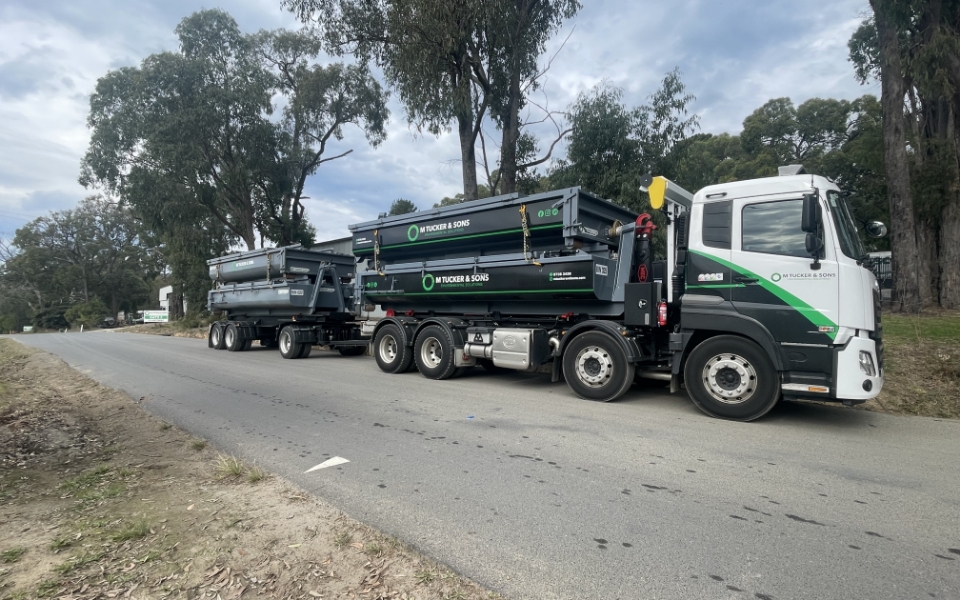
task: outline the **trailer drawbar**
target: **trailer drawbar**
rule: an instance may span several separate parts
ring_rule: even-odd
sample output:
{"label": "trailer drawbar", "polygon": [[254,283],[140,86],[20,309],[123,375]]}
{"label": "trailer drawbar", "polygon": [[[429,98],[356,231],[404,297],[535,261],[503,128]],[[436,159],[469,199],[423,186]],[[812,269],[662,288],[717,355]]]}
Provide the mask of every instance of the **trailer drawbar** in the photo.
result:
{"label": "trailer drawbar", "polygon": [[[225,316],[209,328],[209,347],[242,352],[254,342],[279,349],[284,358],[306,358],[314,345],[330,346],[345,355],[361,355],[370,347],[379,369],[390,374],[416,369],[429,379],[449,379],[475,367],[537,371],[548,365],[553,381],[563,379],[580,398],[607,402],[622,396],[638,378],[663,379],[675,393],[683,384],[694,403],[708,415],[747,422],[765,415],[780,399],[834,401],[850,405],[875,397],[883,385],[883,349],[879,290],[843,192],[831,181],[790,165],[779,176],[705,187],[694,195],[660,176],[643,182],[653,210],[663,211],[666,222],[666,259],[654,261],[652,241],[656,227],[649,214],[638,214],[575,187],[533,195],[512,194],[353,225],[353,256],[289,247],[234,254],[208,261],[215,288],[208,293],[208,308]],[[864,230],[875,237],[886,233],[883,223],[869,222]],[[374,322],[360,318],[378,305],[387,315]]]}

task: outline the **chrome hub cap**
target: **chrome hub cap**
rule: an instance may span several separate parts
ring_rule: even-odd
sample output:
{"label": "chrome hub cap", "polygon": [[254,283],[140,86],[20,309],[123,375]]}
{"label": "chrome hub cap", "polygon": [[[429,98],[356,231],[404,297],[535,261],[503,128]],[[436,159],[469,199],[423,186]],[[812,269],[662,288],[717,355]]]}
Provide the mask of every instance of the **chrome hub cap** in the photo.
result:
{"label": "chrome hub cap", "polygon": [[576,360],[577,375],[579,380],[590,387],[597,388],[604,386],[613,374],[613,364],[611,356],[605,349],[595,346],[590,346],[581,350],[578,354]]}
{"label": "chrome hub cap", "polygon": [[281,351],[285,354],[289,354],[291,350],[292,344],[292,336],[288,333],[282,333],[280,337],[279,343]]}
{"label": "chrome hub cap", "polygon": [[733,354],[722,354],[712,357],[705,365],[702,375],[706,388],[715,399],[724,404],[740,404],[750,399],[756,391],[757,375],[755,368],[743,357]]}

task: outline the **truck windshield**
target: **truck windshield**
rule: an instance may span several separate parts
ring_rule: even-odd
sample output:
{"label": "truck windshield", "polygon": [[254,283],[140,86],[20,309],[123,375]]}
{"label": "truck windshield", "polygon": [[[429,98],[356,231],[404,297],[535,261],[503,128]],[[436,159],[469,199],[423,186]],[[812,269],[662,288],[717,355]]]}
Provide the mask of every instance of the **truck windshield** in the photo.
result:
{"label": "truck windshield", "polygon": [[859,237],[857,228],[849,210],[846,201],[840,193],[834,190],[827,190],[827,198],[837,232],[842,252],[847,256],[856,260],[862,259],[866,253]]}

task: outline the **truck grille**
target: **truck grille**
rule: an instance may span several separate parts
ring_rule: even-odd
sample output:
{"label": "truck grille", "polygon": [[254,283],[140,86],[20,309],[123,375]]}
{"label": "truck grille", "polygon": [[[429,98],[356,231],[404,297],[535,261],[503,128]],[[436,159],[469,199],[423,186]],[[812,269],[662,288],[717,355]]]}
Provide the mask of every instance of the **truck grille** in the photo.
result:
{"label": "truck grille", "polygon": [[875,325],[874,329],[868,336],[875,341],[878,364],[881,374],[883,371],[884,351],[881,316],[881,296],[879,291],[875,289],[873,293],[874,297],[874,305]]}

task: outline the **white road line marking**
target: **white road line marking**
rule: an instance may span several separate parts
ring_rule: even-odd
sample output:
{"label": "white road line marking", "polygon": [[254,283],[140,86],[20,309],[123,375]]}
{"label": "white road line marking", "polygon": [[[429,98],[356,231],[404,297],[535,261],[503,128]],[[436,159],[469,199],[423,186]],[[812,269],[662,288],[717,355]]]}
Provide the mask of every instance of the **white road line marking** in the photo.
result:
{"label": "white road line marking", "polygon": [[318,470],[336,466],[351,462],[343,457],[335,456],[305,471],[305,473],[309,473]]}

